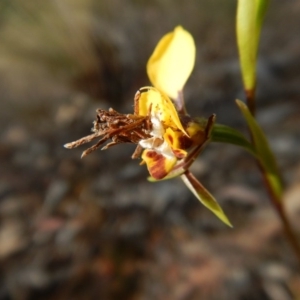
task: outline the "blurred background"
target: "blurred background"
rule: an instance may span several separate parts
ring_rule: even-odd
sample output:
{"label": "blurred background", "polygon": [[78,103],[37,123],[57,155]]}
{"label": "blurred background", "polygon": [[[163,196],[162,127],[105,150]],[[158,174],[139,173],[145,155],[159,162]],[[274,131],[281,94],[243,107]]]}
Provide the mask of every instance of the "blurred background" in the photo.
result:
{"label": "blurred background", "polygon": [[[245,123],[234,103],[235,98],[244,99],[235,40],[235,22],[236,0],[173,0],[48,0],[0,0],[0,296],[0,300],[75,299],[113,299],[237,300],[268,299],[275,300],[300,299],[300,280],[295,257],[286,241],[279,221],[270,204],[254,159],[242,150],[228,145],[210,144],[192,167],[193,172],[218,200],[233,224],[235,229],[229,229],[200,204],[179,179],[154,184],[147,182],[147,169],[130,159],[134,145],[120,145],[107,151],[98,151],[81,160],[80,156],[85,147],[73,150],[63,148],[64,144],[89,134],[98,108],[113,108],[124,113],[132,113],[134,93],[141,87],[149,84],[144,67],[159,38],[180,24],[192,33],[197,45],[197,63],[185,90],[186,106],[193,116],[207,117],[216,112],[218,122],[232,126],[246,133]],[[295,0],[272,0],[270,5],[262,35],[258,66],[258,119],[270,140],[286,182],[285,200],[290,219],[299,237],[300,223],[300,2]]]}

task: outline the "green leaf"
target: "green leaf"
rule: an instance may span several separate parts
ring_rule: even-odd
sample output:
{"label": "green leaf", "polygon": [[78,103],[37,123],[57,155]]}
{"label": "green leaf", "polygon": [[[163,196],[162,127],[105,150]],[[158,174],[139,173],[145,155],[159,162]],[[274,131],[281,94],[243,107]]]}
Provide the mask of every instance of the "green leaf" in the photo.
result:
{"label": "green leaf", "polygon": [[269,0],[257,0],[255,1],[256,5],[256,34],[259,35],[261,30],[262,25],[267,9],[269,4]]}
{"label": "green leaf", "polygon": [[263,21],[268,5],[269,0],[238,0],[237,17],[236,26],[238,47],[243,80],[246,91],[250,92],[255,90],[256,78],[256,63],[259,40]]}
{"label": "green leaf", "polygon": [[266,178],[269,182],[272,188],[272,192],[275,194],[278,199],[281,199],[283,188],[281,179],[277,165],[276,160],[270,148],[267,140],[261,128],[255,119],[252,115],[247,106],[240,100],[235,100],[242,113],[245,119],[250,130],[252,136],[253,142],[257,155],[257,157],[263,168],[266,175]]}
{"label": "green leaf", "polygon": [[181,177],[184,182],[186,185],[202,204],[210,210],[223,222],[230,227],[234,227],[232,225],[223,211],[215,199],[205,188],[193,175],[190,171],[186,171]]}
{"label": "green leaf", "polygon": [[219,124],[214,124],[213,129],[211,135],[211,141],[214,142],[219,142],[236,145],[242,147],[248,151],[253,155],[256,156],[256,152],[252,144],[238,131],[228,126]]}

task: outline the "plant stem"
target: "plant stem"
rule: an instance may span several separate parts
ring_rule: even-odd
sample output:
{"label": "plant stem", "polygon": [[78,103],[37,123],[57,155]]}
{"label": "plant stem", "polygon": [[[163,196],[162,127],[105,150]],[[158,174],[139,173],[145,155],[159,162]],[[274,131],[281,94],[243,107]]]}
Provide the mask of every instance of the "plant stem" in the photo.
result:
{"label": "plant stem", "polygon": [[298,241],[296,233],[293,231],[292,227],[288,218],[283,204],[282,199],[279,199],[274,192],[270,183],[267,178],[266,174],[261,164],[259,162],[258,164],[263,176],[265,185],[269,194],[271,202],[281,221],[283,227],[284,233],[296,256],[298,261],[298,266],[300,269],[300,245]]}
{"label": "plant stem", "polygon": [[[298,261],[298,265],[300,270],[300,245],[297,236],[292,227],[286,213],[285,208],[283,204],[282,197],[282,192],[278,193],[274,188],[274,184],[270,181],[270,177],[268,175],[268,170],[264,166],[260,160],[256,158],[257,163],[260,171],[263,177],[264,183],[268,192],[271,202],[281,221],[283,227],[284,233],[294,252]],[[247,99],[248,107],[254,118],[255,110],[255,90],[250,91],[246,95]],[[282,177],[278,169],[278,166],[276,166],[275,170],[273,169],[277,175],[277,176],[281,183],[281,186],[283,186]],[[255,141],[253,134],[250,128],[250,133],[252,144],[256,148]]]}

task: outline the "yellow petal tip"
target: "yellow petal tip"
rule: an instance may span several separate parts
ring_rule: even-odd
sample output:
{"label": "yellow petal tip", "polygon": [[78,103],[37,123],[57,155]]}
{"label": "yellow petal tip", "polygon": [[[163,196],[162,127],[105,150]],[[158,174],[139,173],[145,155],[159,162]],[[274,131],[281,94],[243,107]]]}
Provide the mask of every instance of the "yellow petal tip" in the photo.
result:
{"label": "yellow petal tip", "polygon": [[191,34],[181,26],[177,26],[173,31],[164,35],[157,45],[147,64],[147,70],[148,76],[151,82],[155,87],[164,92],[170,97],[174,99],[178,98],[178,93],[182,90],[193,69],[195,62],[196,49],[194,40]]}

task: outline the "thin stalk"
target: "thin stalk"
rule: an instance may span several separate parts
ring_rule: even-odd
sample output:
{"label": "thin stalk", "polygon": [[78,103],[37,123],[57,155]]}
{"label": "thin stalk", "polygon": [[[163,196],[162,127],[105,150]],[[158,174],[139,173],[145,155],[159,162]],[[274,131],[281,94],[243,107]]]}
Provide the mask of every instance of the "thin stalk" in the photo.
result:
{"label": "thin stalk", "polygon": [[[264,184],[268,192],[271,203],[273,206],[281,221],[285,235],[287,240],[291,246],[295,254],[298,261],[298,265],[300,269],[300,245],[298,241],[297,236],[292,227],[286,213],[281,197],[274,190],[272,185],[268,178],[267,173],[262,163],[256,158],[256,162],[263,177]],[[253,145],[255,146],[254,140],[252,135],[250,131],[251,140]],[[278,175],[282,183],[282,176],[278,170]],[[250,99],[254,101],[254,92]],[[255,102],[252,102],[253,106],[253,110],[255,106]]]}
{"label": "thin stalk", "polygon": [[[281,221],[283,228],[283,230],[287,240],[291,246],[295,254],[298,261],[299,269],[300,267],[300,245],[297,236],[292,227],[286,213],[281,197],[273,188],[273,186],[269,179],[267,175],[267,171],[264,167],[262,163],[256,158],[257,163],[260,171],[263,177],[264,183],[268,192],[270,199],[271,203],[273,206]],[[246,94],[247,101],[248,107],[254,118],[255,112],[255,89],[252,90],[245,90]],[[250,131],[251,140],[253,145],[255,146],[255,141]],[[282,183],[282,179],[278,170],[278,175]]]}
{"label": "thin stalk", "polygon": [[278,198],[274,192],[268,180],[265,172],[263,168],[259,162],[259,168],[263,176],[265,186],[266,186],[272,204],[281,221],[283,227],[284,233],[296,256],[298,261],[299,269],[300,267],[300,245],[296,234],[292,228],[291,224],[287,216],[282,200]]}

